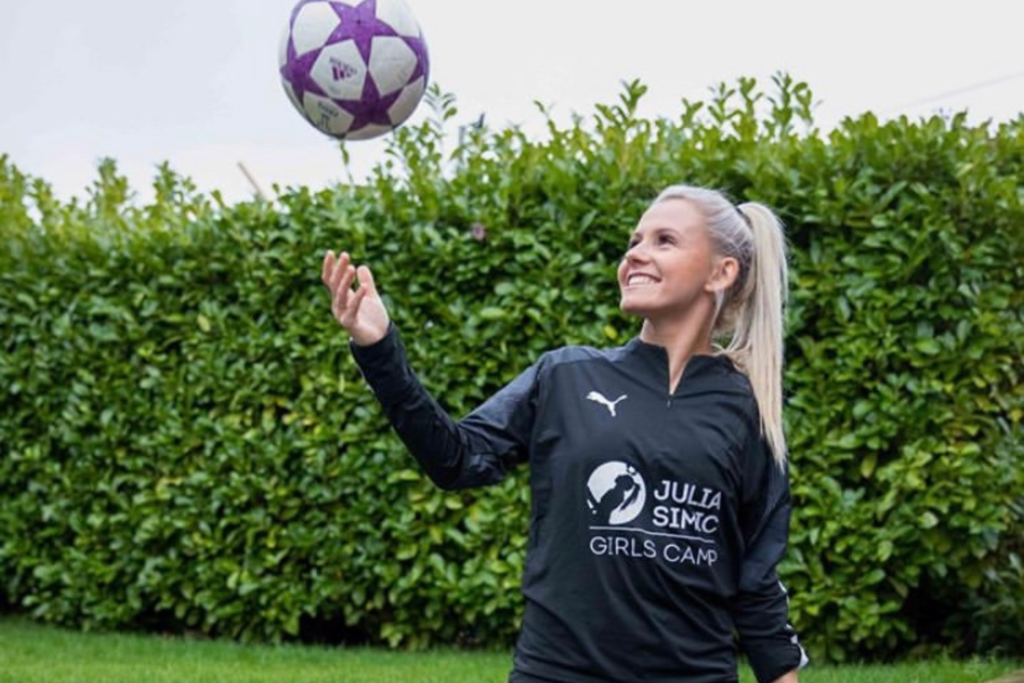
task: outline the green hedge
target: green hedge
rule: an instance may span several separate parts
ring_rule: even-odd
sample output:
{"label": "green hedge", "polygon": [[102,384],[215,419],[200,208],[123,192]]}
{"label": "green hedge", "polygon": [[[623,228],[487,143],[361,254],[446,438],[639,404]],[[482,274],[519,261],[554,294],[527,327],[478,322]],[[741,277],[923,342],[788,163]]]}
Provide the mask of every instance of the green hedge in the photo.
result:
{"label": "green hedge", "polygon": [[371,265],[424,383],[455,416],[467,412],[548,349],[563,344],[615,345],[637,333],[637,322],[618,313],[614,269],[638,215],[661,186],[683,180],[775,206],[788,225],[793,275],[787,346],[787,408],[795,506],[791,552],[783,567],[795,623],[818,659],[900,656],[932,646],[1023,651],[1024,447],[1022,443],[1024,328],[1024,118],[1000,125],[970,126],[962,115],[882,123],[868,113],[825,133],[813,127],[811,90],[781,74],[767,93],[749,79],[718,87],[707,102],[684,101],[676,120],[637,117],[644,86],[629,83],[618,100],[534,140],[519,130],[464,126],[453,150],[444,133],[457,116],[451,97],[431,92],[434,118],[398,132],[369,183],[318,192],[290,188],[273,201],[228,205],[161,166],[154,201],[140,207],[109,160],[88,195],[68,204],[0,158],[0,599],[45,621],[96,628],[189,629],[248,640],[327,639],[420,647],[436,643],[508,643],[516,631],[529,495],[524,470],[492,489],[443,495],[424,480],[389,429],[350,357],[318,276],[324,249],[346,248]]}

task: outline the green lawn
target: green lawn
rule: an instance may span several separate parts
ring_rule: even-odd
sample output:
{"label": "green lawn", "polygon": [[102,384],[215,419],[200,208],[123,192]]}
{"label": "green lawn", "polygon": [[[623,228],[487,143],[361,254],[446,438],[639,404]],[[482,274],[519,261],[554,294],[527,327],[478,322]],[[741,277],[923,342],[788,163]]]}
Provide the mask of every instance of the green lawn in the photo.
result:
{"label": "green lawn", "polygon": [[[504,683],[510,663],[509,653],[492,653],[445,651],[413,654],[362,648],[351,649],[289,646],[244,646],[231,643],[129,635],[83,634],[34,624],[22,619],[0,618],[0,683],[287,683]],[[1024,664],[1005,661],[932,662],[894,666],[812,667],[802,672],[801,681],[812,683],[979,683],[1021,668]],[[743,672],[744,683],[754,681],[747,670]]]}

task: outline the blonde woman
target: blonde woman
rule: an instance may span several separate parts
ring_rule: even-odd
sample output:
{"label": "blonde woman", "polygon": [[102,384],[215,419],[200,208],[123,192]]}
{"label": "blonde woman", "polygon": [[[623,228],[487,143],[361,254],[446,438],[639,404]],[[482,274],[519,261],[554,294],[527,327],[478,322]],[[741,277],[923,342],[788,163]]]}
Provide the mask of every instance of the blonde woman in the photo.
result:
{"label": "blonde woman", "polygon": [[368,266],[354,267],[347,253],[325,255],[322,277],[331,294],[333,315],[348,332],[353,355],[396,431],[429,477],[444,490],[494,484],[518,463],[528,463],[532,496],[528,551],[522,582],[525,609],[509,683],[720,683],[737,681],[737,648],[746,654],[759,682],[794,683],[806,658],[787,619],[787,597],[775,571],[787,547],[790,503],[782,413],[782,324],[786,285],[785,242],[780,223],[769,209],[753,202],[735,206],[720,191],[674,185],[661,193],[639,220],[618,269],[622,310],[643,319],[639,334],[621,348],[564,347],[549,352],[464,419],[452,420],[422,387],[408,363],[396,328],[390,321]]}

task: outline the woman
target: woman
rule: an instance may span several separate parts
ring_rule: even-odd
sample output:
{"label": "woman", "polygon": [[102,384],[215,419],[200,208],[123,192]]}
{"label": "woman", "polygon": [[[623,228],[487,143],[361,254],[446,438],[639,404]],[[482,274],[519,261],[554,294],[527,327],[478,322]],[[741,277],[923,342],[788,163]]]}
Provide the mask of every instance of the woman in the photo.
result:
{"label": "woman", "polygon": [[[369,267],[353,268],[347,254],[324,256],[323,279],[331,293],[333,314],[350,335],[353,354],[396,431],[437,486],[452,489],[496,483],[517,462],[529,462],[532,499],[528,551],[521,588],[527,601],[509,683],[606,683],[644,680],[665,683],[719,683],[736,680],[736,641],[746,654],[760,682],[794,683],[805,657],[787,620],[787,597],[775,571],[787,545],[790,504],[781,408],[782,321],[786,284],[785,242],[779,222],[768,208],[752,202],[736,207],[718,191],[675,185],[665,190],[642,216],[617,271],[623,311],[643,318],[640,335],[618,349],[567,347],[550,352],[460,422],[453,421],[424,390],[407,363],[400,339],[379,297]],[[728,338],[724,349],[713,343]]]}

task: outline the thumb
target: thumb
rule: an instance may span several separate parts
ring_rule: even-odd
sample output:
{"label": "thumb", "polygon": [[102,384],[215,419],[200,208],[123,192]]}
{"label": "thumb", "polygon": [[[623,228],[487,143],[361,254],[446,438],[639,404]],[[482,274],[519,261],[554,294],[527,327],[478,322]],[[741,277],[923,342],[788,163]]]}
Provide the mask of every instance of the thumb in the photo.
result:
{"label": "thumb", "polygon": [[371,271],[369,267],[364,265],[359,267],[357,270],[357,275],[360,283],[366,286],[369,294],[373,296],[378,296],[376,285]]}

